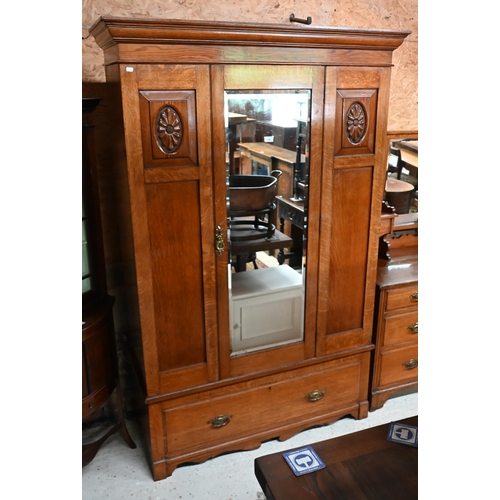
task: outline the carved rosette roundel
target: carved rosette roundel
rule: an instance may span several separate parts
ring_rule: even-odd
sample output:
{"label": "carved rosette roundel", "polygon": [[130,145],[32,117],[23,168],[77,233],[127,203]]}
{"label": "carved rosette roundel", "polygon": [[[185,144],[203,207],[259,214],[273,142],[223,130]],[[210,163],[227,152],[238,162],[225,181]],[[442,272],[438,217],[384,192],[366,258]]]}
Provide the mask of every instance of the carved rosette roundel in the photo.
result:
{"label": "carved rosette roundel", "polygon": [[174,153],[180,145],[182,138],[183,127],[179,115],[175,109],[167,106],[158,113],[156,134],[158,144],[164,153]]}
{"label": "carved rosette roundel", "polygon": [[359,102],[355,102],[357,103],[352,104],[348,111],[347,116],[347,134],[350,142],[354,144],[359,144],[365,136],[366,130],[366,122],[367,124],[365,109]]}

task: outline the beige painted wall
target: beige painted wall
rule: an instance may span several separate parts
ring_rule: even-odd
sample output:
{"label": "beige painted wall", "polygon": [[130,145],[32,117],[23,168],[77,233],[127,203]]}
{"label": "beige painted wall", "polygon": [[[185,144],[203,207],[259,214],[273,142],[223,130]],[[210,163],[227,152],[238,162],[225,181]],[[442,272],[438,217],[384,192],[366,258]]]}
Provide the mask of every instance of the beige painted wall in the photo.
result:
{"label": "beige painted wall", "polygon": [[312,17],[313,25],[411,30],[412,34],[405,41],[402,46],[394,52],[393,59],[394,66],[392,75],[388,130],[418,130],[418,0],[367,0],[363,1],[347,0],[310,0],[306,3],[302,0],[248,0],[244,2],[235,0],[82,0],[82,47],[82,82],[104,82],[103,53],[89,34],[88,29],[100,16],[143,17],[198,20],[207,20],[287,24],[291,13],[300,18]]}

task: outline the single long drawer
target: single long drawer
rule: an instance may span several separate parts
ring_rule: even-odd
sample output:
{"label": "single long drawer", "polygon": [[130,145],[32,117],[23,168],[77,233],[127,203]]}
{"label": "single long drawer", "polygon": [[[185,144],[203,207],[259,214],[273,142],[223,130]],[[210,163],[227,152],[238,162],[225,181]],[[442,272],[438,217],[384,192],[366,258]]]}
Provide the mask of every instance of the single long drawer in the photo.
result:
{"label": "single long drawer", "polygon": [[387,386],[418,379],[418,345],[411,346],[398,349],[394,349],[381,353],[381,363],[379,383],[380,386]]}
{"label": "single long drawer", "polygon": [[163,409],[167,456],[191,451],[226,443],[285,425],[292,424],[329,414],[336,410],[347,408],[367,399],[370,356],[369,352],[344,359],[283,373],[197,395],[205,401],[193,402],[193,398],[181,398],[174,402],[175,406],[166,408],[173,402],[165,403]]}
{"label": "single long drawer", "polygon": [[402,308],[418,305],[418,285],[416,282],[415,284],[407,287],[389,290],[387,292],[387,300],[386,311],[390,311]]}
{"label": "single long drawer", "polygon": [[412,312],[386,317],[385,321],[384,332],[383,346],[386,346],[405,342],[413,341],[418,342],[418,311],[412,311]]}

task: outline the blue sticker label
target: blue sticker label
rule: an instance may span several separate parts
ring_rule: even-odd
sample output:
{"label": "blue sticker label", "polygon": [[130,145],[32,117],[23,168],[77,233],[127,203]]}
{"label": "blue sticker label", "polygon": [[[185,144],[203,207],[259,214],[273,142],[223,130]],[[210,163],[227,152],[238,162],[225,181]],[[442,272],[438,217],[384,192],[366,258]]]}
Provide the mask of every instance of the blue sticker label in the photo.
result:
{"label": "blue sticker label", "polygon": [[298,476],[312,472],[321,469],[325,468],[325,465],[310,445],[303,448],[283,453],[283,456],[296,476]]}
{"label": "blue sticker label", "polygon": [[389,431],[387,439],[390,441],[408,445],[415,447],[418,447],[418,428],[414,426],[409,425],[396,422],[392,422]]}

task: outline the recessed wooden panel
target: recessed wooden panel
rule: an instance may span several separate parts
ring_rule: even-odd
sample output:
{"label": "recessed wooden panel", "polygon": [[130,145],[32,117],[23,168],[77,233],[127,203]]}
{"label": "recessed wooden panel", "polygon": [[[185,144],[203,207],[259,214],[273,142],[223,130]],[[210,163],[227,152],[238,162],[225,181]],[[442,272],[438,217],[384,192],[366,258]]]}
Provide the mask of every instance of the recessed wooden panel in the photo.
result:
{"label": "recessed wooden panel", "polygon": [[363,167],[350,169],[335,169],[333,175],[333,189],[335,193],[332,202],[332,231],[331,235],[332,249],[330,256],[329,308],[328,313],[327,334],[363,328],[364,305],[367,267],[367,250],[369,235],[369,229],[371,198],[372,167]]}
{"label": "recessed wooden panel", "polygon": [[199,183],[194,181],[147,185],[146,189],[151,253],[154,305],[159,367],[160,371],[164,371],[206,362],[202,264],[201,246],[201,223],[199,197]]}
{"label": "recessed wooden panel", "polygon": [[178,90],[174,91],[140,91],[140,103],[144,157],[144,168],[185,166],[197,165],[196,114],[196,98],[194,90]]}
{"label": "recessed wooden panel", "polygon": [[337,113],[336,128],[336,138],[335,142],[336,146],[335,156],[370,154],[374,154],[377,95],[377,89],[354,90],[344,89],[337,89],[337,110],[342,111]]}

